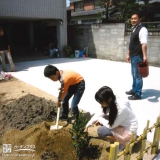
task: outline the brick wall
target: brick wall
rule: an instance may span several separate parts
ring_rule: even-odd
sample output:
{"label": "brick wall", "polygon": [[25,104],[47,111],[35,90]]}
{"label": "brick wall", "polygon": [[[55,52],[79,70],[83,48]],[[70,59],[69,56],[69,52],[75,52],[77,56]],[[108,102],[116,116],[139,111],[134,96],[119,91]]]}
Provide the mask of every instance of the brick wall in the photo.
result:
{"label": "brick wall", "polygon": [[[84,1],[84,10],[93,10],[94,8],[94,1]],[[74,12],[74,3],[70,3],[70,10]]]}
{"label": "brick wall", "polygon": [[93,10],[94,8],[94,2],[92,1],[84,1],[84,10]]}
{"label": "brick wall", "polygon": [[70,3],[70,9],[73,13],[74,9],[74,3]]}
{"label": "brick wall", "polygon": [[[75,50],[78,49],[83,50],[83,48],[88,47],[89,58],[90,57],[112,60],[115,61],[125,61],[126,55],[128,49],[129,41],[129,35],[125,36],[125,24],[123,23],[110,23],[108,24],[98,24],[86,25],[68,26],[68,44],[72,46]],[[149,34],[148,41],[148,57],[150,64],[160,66],[160,42],[159,44],[160,35],[156,34],[156,35]]]}

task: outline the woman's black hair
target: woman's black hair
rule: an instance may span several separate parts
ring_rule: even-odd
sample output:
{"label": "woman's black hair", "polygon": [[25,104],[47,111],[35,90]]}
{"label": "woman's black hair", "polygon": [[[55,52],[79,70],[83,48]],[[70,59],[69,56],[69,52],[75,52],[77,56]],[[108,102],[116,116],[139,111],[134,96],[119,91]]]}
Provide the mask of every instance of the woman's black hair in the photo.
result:
{"label": "woman's black hair", "polygon": [[45,77],[49,77],[53,75],[56,75],[56,72],[59,71],[55,66],[49,65],[45,67],[44,71],[44,75]]}
{"label": "woman's black hair", "polygon": [[111,126],[113,125],[115,120],[117,116],[118,111],[117,106],[115,102],[116,98],[111,88],[107,86],[104,86],[102,87],[96,92],[95,97],[96,101],[100,103],[102,102],[106,102],[108,105],[108,107],[103,107],[103,111],[105,114],[107,109],[109,106],[109,125]]}

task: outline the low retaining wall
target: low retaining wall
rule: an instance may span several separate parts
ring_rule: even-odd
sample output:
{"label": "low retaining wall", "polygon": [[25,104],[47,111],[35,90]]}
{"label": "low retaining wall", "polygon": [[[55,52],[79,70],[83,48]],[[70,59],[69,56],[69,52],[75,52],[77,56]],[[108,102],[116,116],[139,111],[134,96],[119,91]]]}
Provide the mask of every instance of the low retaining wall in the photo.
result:
{"label": "low retaining wall", "polygon": [[[78,49],[82,50],[83,48],[88,47],[88,56],[90,57],[102,59],[106,59],[116,61],[125,61],[127,50],[128,50],[129,40],[130,35],[125,33],[125,24],[123,23],[109,23],[107,24],[100,24],[84,25],[80,25],[68,26],[68,44],[72,46],[75,50]],[[160,36],[159,32],[151,32],[153,31],[149,32],[148,43],[148,53],[147,51],[149,61],[151,65],[158,66],[160,66],[160,46],[159,39],[160,41]]]}

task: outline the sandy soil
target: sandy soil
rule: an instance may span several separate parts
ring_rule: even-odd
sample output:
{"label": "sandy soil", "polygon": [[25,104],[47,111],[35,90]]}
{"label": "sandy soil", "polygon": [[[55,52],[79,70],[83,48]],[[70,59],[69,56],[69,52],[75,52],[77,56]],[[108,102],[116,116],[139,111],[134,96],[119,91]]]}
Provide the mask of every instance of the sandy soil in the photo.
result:
{"label": "sandy soil", "polygon": [[[11,80],[0,81],[0,160],[58,160],[77,160],[76,154],[72,144],[71,134],[70,136],[69,130],[72,126],[72,123],[63,122],[59,122],[59,125],[65,126],[59,130],[50,130],[50,126],[55,124],[56,115],[56,111],[55,102],[56,98],[32,86],[14,78],[9,79]],[[93,138],[91,142],[93,145],[98,146],[101,150],[100,154],[93,158],[91,156],[90,160],[101,160],[108,159],[109,153],[109,147],[110,143],[101,139]],[[132,160],[136,157],[140,148],[140,144],[139,143],[134,146],[133,151]],[[89,134],[94,137],[96,137],[96,127],[91,127],[89,130]],[[153,156],[152,157],[147,154],[145,156],[145,160],[151,160]],[[123,155],[122,157],[118,159],[123,159]]]}

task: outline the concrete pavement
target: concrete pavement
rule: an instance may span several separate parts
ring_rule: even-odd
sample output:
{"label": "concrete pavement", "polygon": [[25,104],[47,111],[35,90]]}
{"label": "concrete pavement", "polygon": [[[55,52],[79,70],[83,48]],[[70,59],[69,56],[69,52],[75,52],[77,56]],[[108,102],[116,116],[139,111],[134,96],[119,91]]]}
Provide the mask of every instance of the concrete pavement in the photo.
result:
{"label": "concrete pavement", "polygon": [[[15,63],[17,72],[10,73],[15,77],[21,80],[54,96],[57,97],[59,91],[58,90],[60,83],[58,82],[54,82],[44,77],[43,72],[46,65],[51,64],[55,66],[60,69],[69,69],[74,70],[80,73],[84,77],[86,84],[86,89],[78,107],[92,114],[96,112],[96,110],[100,105],[95,101],[94,96],[95,92],[101,87],[106,85],[112,88],[115,94],[119,97],[125,98],[126,100],[128,96],[124,92],[131,89],[132,81],[131,73],[130,68],[130,64],[125,62],[118,62],[98,59],[86,58],[56,58],[54,59],[49,59],[33,61]],[[138,131],[138,135],[142,134],[143,130],[146,126],[148,120],[150,121],[149,128],[155,123],[157,118],[160,114],[160,68],[151,66],[149,68],[149,76],[143,79],[143,89],[142,100],[130,101],[131,107],[135,113],[137,117],[139,125]],[[152,142],[154,134],[153,131],[150,133],[148,133],[147,140]]]}

